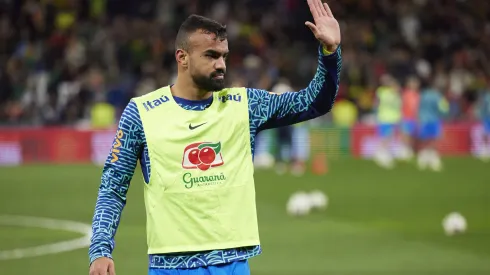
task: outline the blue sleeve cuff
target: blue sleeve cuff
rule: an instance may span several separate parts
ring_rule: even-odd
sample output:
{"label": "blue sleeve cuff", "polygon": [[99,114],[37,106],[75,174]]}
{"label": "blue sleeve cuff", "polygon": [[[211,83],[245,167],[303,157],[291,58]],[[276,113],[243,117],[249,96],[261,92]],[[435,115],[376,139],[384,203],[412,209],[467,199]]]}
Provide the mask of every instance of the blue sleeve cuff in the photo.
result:
{"label": "blue sleeve cuff", "polygon": [[104,251],[100,251],[100,252],[94,254],[90,256],[90,262],[89,266],[90,265],[96,260],[99,258],[105,257],[108,258],[112,259],[112,257],[111,253],[109,253]]}

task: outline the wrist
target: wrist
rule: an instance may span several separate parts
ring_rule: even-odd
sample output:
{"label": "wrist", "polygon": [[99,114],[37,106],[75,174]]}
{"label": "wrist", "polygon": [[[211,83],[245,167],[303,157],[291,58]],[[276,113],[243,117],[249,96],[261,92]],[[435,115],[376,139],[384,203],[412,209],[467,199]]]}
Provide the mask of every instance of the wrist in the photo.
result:
{"label": "wrist", "polygon": [[100,258],[107,258],[112,259],[112,254],[107,251],[101,251],[97,253],[89,256],[89,265],[93,265],[91,264],[96,260]]}
{"label": "wrist", "polygon": [[331,55],[332,54],[337,50],[338,46],[339,45],[326,45],[322,44],[322,50],[323,54],[327,55]]}

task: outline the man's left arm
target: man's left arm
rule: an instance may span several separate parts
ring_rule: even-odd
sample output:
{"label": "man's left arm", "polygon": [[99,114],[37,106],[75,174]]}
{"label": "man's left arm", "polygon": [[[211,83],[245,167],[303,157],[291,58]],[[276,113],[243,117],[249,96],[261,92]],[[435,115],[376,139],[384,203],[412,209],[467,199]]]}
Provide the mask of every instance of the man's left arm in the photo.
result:
{"label": "man's left arm", "polygon": [[318,67],[315,76],[306,88],[296,92],[291,91],[278,95],[264,90],[247,88],[247,93],[248,97],[250,118],[252,126],[258,130],[262,130],[289,125],[316,118],[330,112],[338,92],[341,67],[342,63],[341,50],[338,46],[334,53],[326,53],[323,47],[319,47],[319,54]]}

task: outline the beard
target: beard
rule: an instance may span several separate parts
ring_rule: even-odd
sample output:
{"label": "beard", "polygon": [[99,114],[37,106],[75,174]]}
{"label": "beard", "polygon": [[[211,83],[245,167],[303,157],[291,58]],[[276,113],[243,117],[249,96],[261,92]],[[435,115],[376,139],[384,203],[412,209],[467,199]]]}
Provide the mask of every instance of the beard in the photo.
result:
{"label": "beard", "polygon": [[208,76],[202,75],[191,75],[192,78],[194,82],[200,90],[211,91],[219,91],[225,88],[225,78],[221,79],[215,79],[213,78],[222,73],[225,77],[225,72],[223,71],[217,71],[215,72],[214,72]]}

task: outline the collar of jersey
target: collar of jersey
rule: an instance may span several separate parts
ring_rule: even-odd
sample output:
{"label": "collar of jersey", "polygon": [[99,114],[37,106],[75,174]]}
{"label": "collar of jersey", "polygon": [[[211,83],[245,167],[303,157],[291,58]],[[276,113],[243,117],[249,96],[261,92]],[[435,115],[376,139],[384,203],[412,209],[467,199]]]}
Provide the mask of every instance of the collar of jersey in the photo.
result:
{"label": "collar of jersey", "polygon": [[[173,108],[187,112],[192,111],[205,112],[211,109],[219,104],[215,104],[218,100],[215,99],[218,93],[217,92],[213,92],[211,97],[207,99],[201,100],[190,100],[178,97],[174,97],[172,94],[170,89],[173,84],[172,84],[163,89],[163,94],[169,98]],[[208,107],[202,110],[188,110],[179,105],[179,103],[183,105],[193,106],[197,106],[208,105]]]}

